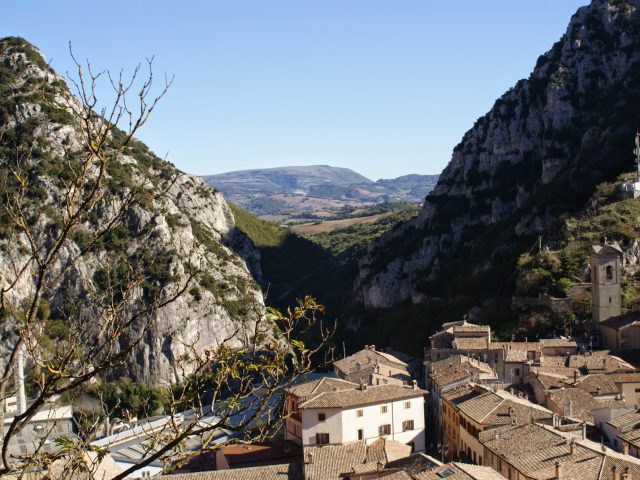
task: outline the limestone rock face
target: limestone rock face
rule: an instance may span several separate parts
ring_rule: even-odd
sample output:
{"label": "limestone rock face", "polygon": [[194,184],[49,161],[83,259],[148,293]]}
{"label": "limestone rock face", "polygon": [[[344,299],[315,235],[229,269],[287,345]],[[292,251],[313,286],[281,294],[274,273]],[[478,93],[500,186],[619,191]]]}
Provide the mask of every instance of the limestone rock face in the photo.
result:
{"label": "limestone rock face", "polygon": [[[93,250],[70,268],[61,282],[46,290],[45,297],[51,309],[51,318],[64,320],[66,312],[93,292],[105,287],[98,281],[120,260],[138,265],[146,275],[137,297],[141,303],[150,290],[176,291],[196,268],[200,273],[174,302],[154,313],[150,328],[145,332],[138,323],[121,341],[121,349],[136,333],[143,334],[143,341],[134,349],[131,360],[117,374],[152,383],[179,381],[190,370],[179,362],[192,346],[198,353],[229,337],[237,345],[245,339],[244,333],[254,324],[264,305],[261,293],[248,268],[259,278],[259,254],[250,241],[236,229],[233,215],[222,195],[197,177],[179,172],[170,164],[158,158],[141,143],[134,140],[107,169],[107,192],[95,210],[94,224],[102,224],[133,188],[141,189],[144,200],[128,208],[118,229],[103,238]],[[28,141],[37,146],[28,162],[30,188],[38,197],[25,199],[26,214],[33,218],[36,236],[44,236],[55,222],[64,192],[60,179],[76,157],[83,154],[82,134],[68,107],[74,100],[62,79],[45,64],[37,50],[21,38],[0,39],[0,132],[0,161],[11,160],[17,142]],[[14,268],[27,262],[29,250],[25,235],[8,238],[5,224],[0,223],[0,286],[5,287],[17,277],[17,282],[7,295],[13,304],[20,304],[33,290],[32,264],[19,276]],[[53,270],[60,271],[83,247],[83,231],[90,235],[96,227],[89,221],[64,244]],[[0,334],[0,359],[15,334],[15,325],[4,321]],[[0,190],[8,185],[0,182]]]}
{"label": "limestone rock face", "polygon": [[[595,185],[633,168],[633,136],[640,122],[637,105],[640,82],[640,0],[594,0],[589,6],[580,8],[572,18],[565,34],[548,52],[540,57],[530,77],[520,81],[500,98],[486,115],[478,119],[456,147],[433,192],[427,197],[421,214],[409,223],[381,237],[361,262],[355,289],[364,306],[371,308],[388,307],[400,302],[427,298],[443,279],[442,275],[454,259],[466,258],[471,276],[480,273],[487,262],[507,251],[513,252],[547,229],[556,227],[566,213],[582,208]],[[494,235],[493,244],[488,237],[480,252],[478,239],[489,234]]]}

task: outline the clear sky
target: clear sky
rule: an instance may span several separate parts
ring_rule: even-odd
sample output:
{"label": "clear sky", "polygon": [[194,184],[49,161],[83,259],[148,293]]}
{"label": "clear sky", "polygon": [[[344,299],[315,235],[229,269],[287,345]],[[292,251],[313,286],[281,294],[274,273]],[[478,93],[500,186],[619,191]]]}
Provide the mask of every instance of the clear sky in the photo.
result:
{"label": "clear sky", "polygon": [[16,0],[3,2],[0,20],[0,35],[20,35],[39,47],[60,73],[69,69],[68,41],[72,42],[77,56],[90,59],[96,67],[131,71],[137,63],[155,54],[155,74],[175,74],[175,83],[140,136],[158,155],[167,157],[182,170],[196,174],[212,174],[242,169],[292,165],[326,164],[351,168],[373,179],[394,177],[410,173],[439,173],[449,160],[451,152],[466,130],[518,79],[528,77],[539,55],[547,51],[564,32],[572,14],[588,0],[307,0],[147,1]]}

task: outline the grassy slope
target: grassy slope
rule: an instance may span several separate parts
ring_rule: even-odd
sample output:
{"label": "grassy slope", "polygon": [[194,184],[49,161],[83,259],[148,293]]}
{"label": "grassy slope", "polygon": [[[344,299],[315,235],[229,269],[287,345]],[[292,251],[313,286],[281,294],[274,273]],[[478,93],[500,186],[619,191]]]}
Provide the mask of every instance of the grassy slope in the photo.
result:
{"label": "grassy slope", "polygon": [[[230,205],[236,220],[236,226],[249,237],[260,251],[263,277],[263,288],[267,295],[267,303],[279,307],[290,305],[306,294],[310,294],[329,306],[340,302],[345,291],[343,282],[350,281],[341,276],[343,270],[334,257],[320,246],[286,229],[260,219],[234,205]],[[333,286],[339,286],[338,291]]]}

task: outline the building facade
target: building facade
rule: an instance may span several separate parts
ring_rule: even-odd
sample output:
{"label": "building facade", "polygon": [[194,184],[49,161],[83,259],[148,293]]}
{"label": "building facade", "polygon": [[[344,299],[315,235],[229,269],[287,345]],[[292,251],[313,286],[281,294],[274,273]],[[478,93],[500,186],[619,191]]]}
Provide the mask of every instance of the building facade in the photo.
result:
{"label": "building facade", "polygon": [[381,438],[387,438],[410,446],[416,451],[425,450],[425,440],[424,391],[415,386],[389,385],[370,386],[365,384],[356,384],[342,380],[325,378],[318,381],[300,385],[288,389],[285,394],[285,438],[304,446],[339,445],[357,441],[369,444]]}
{"label": "building facade", "polygon": [[623,252],[617,243],[610,244],[593,246],[593,253],[590,259],[592,290],[592,312],[594,323],[600,323],[609,318],[621,315],[621,257]]}

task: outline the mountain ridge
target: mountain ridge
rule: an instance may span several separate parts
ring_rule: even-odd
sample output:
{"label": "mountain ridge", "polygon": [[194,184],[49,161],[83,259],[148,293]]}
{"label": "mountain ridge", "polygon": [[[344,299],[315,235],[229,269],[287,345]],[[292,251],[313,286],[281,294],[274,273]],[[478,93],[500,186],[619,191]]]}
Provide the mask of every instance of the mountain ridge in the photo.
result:
{"label": "mountain ridge", "polygon": [[487,114],[479,118],[454,149],[451,161],[443,171],[434,190],[429,194],[418,217],[381,237],[362,260],[354,289],[366,308],[387,308],[407,301],[416,304],[438,297],[511,295],[516,258],[540,233],[556,237],[563,228],[563,219],[588,207],[589,199],[599,183],[613,181],[620,174],[633,168],[631,153],[633,136],[640,121],[640,114],[633,107],[640,97],[640,2],[636,0],[593,0],[590,5],[580,8],[572,18],[564,35],[551,49],[539,58],[530,77],[521,81],[499,98]]}
{"label": "mountain ridge", "polygon": [[[67,268],[64,277],[49,283],[44,293],[42,308],[47,321],[65,331],[65,325],[82,313],[81,308],[92,309],[91,298],[107,294],[115,286],[126,287],[129,269],[141,268],[142,282],[133,303],[143,305],[156,293],[173,291],[185,282],[198,265],[204,271],[189,284],[189,289],[164,308],[153,311],[149,330],[144,330],[145,322],[132,325],[130,336],[144,331],[144,336],[118,374],[146,383],[177,382],[189,374],[189,366],[178,363],[191,344],[198,353],[227,337],[234,337],[234,345],[243,342],[240,332],[257,320],[253,310],[263,308],[262,295],[249,271],[249,267],[256,271],[259,255],[248,239],[237,230],[232,213],[221,194],[210,188],[202,179],[180,172],[172,165],[154,155],[142,142],[132,139],[125,147],[108,156],[104,169],[104,186],[91,214],[67,237],[54,266],[54,272]],[[37,49],[24,39],[8,37],[0,40],[0,158],[4,167],[0,173],[0,196],[8,198],[17,191],[16,180],[8,171],[11,166],[28,171],[21,208],[33,238],[48,239],[64,226],[65,191],[70,173],[87,155],[85,137],[71,106],[78,104],[63,79],[48,66]],[[3,210],[0,216],[0,287],[9,289],[4,298],[17,305],[29,297],[33,284],[33,262],[29,263],[30,242],[22,232],[12,230]],[[88,241],[109,222],[111,212],[124,204],[122,221],[91,245]],[[0,352],[5,353],[16,333],[16,324],[8,319],[1,324]],[[127,134],[114,128],[106,140],[105,149],[115,149]],[[42,342],[43,348],[54,348],[65,341],[64,333]],[[92,188],[95,182],[93,170],[88,170],[80,188]],[[126,206],[131,193],[137,191],[140,201]],[[124,334],[118,348],[126,348],[128,340]],[[25,269],[16,273],[15,266],[23,264]],[[87,253],[73,260],[81,252],[88,248]],[[23,157],[14,153],[26,151]]]}
{"label": "mountain ridge", "polygon": [[357,208],[383,202],[402,202],[421,203],[434,184],[438,176],[410,174],[393,179],[380,179],[375,182],[350,169],[325,165],[281,167],[245,170],[203,177],[211,186],[221,191],[229,200],[250,212],[268,219],[277,220],[296,218],[328,218],[346,208]]}

